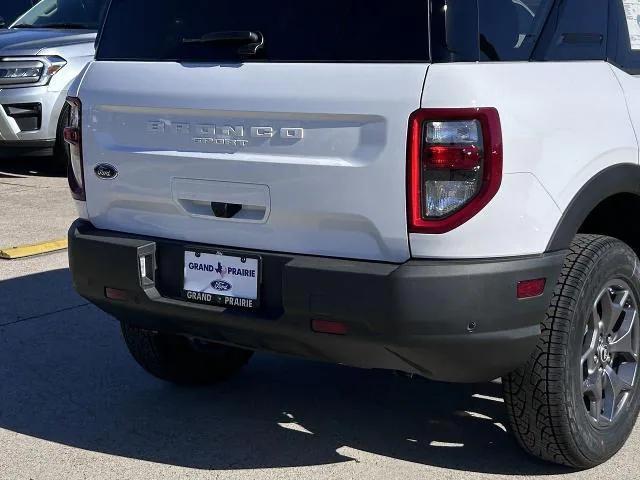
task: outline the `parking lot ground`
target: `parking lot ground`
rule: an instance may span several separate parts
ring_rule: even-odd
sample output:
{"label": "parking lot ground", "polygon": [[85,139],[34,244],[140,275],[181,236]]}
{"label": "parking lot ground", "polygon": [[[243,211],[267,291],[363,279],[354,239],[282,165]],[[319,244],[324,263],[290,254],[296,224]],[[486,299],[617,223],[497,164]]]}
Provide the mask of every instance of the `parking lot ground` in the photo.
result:
{"label": "parking lot ground", "polygon": [[65,237],[70,221],[75,218],[75,208],[68,192],[66,173],[49,158],[23,158],[12,160],[0,158],[0,248],[44,242]]}
{"label": "parking lot ground", "polygon": [[[397,376],[387,372],[367,371],[258,353],[243,373],[221,385],[204,388],[179,388],[151,378],[134,363],[121,340],[117,323],[73,293],[65,252],[19,260],[0,262],[0,480],[223,479],[404,479],[630,479],[640,479],[640,428],[636,429],[627,446],[608,464],[587,472],[575,472],[533,460],[522,453],[505,429],[506,420],[498,384],[448,385]],[[0,217],[1,230],[13,223],[44,231],[18,232],[22,238],[50,238],[61,235],[63,219],[73,215],[62,197],[48,202],[46,196],[60,195],[60,177],[28,176],[27,181],[50,208],[56,222],[46,222],[45,217],[24,222],[19,209],[3,210]],[[21,189],[3,189],[0,198],[13,206]],[[13,239],[3,230],[0,243]]]}

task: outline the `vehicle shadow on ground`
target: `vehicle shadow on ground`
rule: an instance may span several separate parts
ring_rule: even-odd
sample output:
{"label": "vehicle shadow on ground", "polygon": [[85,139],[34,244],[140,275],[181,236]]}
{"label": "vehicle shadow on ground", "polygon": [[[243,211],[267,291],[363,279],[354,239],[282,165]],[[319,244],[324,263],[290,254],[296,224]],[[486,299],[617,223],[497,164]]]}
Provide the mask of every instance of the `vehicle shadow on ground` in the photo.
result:
{"label": "vehicle shadow on ground", "polygon": [[0,428],[45,440],[97,452],[160,463],[202,469],[228,470],[322,465],[365,460],[375,454],[394,459],[464,471],[515,475],[564,473],[568,470],[535,461],[522,453],[503,427],[506,423],[499,385],[455,386],[397,376],[386,372],[368,371],[259,354],[238,377],[215,387],[189,389],[172,386],[149,377],[131,360],[121,341],[118,325],[92,306],[79,306],[84,302],[70,291],[68,270],[59,270],[0,282],[0,301],[10,305],[15,295],[40,296],[56,300],[46,308],[59,312],[47,315],[32,311],[12,317],[6,306],[0,320]]}
{"label": "vehicle shadow on ground", "polygon": [[65,177],[67,174],[65,167],[56,163],[53,157],[23,157],[14,159],[12,158],[4,158],[0,156],[0,179],[4,178],[37,177]]}

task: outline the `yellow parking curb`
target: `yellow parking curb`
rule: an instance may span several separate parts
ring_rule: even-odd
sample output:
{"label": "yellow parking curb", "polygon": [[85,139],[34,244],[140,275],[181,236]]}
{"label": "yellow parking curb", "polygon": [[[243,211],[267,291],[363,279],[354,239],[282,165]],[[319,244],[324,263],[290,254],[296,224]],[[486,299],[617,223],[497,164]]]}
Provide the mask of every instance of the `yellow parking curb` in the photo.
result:
{"label": "yellow parking curb", "polygon": [[67,239],[61,239],[59,240],[49,241],[38,244],[21,246],[6,248],[0,248],[0,259],[4,259],[9,260],[33,256],[52,252],[66,249],[68,247],[68,243]]}

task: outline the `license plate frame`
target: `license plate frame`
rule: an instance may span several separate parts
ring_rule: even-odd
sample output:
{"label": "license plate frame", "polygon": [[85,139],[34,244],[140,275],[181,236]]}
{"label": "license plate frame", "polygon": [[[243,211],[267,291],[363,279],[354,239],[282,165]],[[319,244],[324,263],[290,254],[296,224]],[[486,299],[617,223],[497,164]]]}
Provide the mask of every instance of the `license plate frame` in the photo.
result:
{"label": "license plate frame", "polygon": [[262,267],[262,256],[225,249],[204,249],[196,247],[185,247],[183,254],[182,299],[190,303],[248,311],[254,311],[259,309],[261,305]]}

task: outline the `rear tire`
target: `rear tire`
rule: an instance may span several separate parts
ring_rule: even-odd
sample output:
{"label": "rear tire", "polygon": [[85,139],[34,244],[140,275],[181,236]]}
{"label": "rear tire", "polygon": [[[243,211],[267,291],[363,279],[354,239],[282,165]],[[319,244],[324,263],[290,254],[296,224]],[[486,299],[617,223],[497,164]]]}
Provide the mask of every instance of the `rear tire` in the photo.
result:
{"label": "rear tire", "polygon": [[509,415],[512,431],[523,448],[538,458],[576,468],[591,468],[608,460],[623,446],[632,431],[640,409],[638,354],[640,347],[640,329],[638,317],[640,294],[639,258],[627,245],[613,238],[595,235],[578,235],[574,240],[567,257],[550,306],[542,326],[542,334],[537,347],[527,364],[503,379],[505,401]]}
{"label": "rear tire", "polygon": [[135,360],[150,374],[160,379],[177,384],[192,385],[212,384],[228,379],[244,367],[254,352],[212,343],[197,342],[184,337],[153,332],[132,327],[122,321],[121,326],[124,339],[129,350]]}

